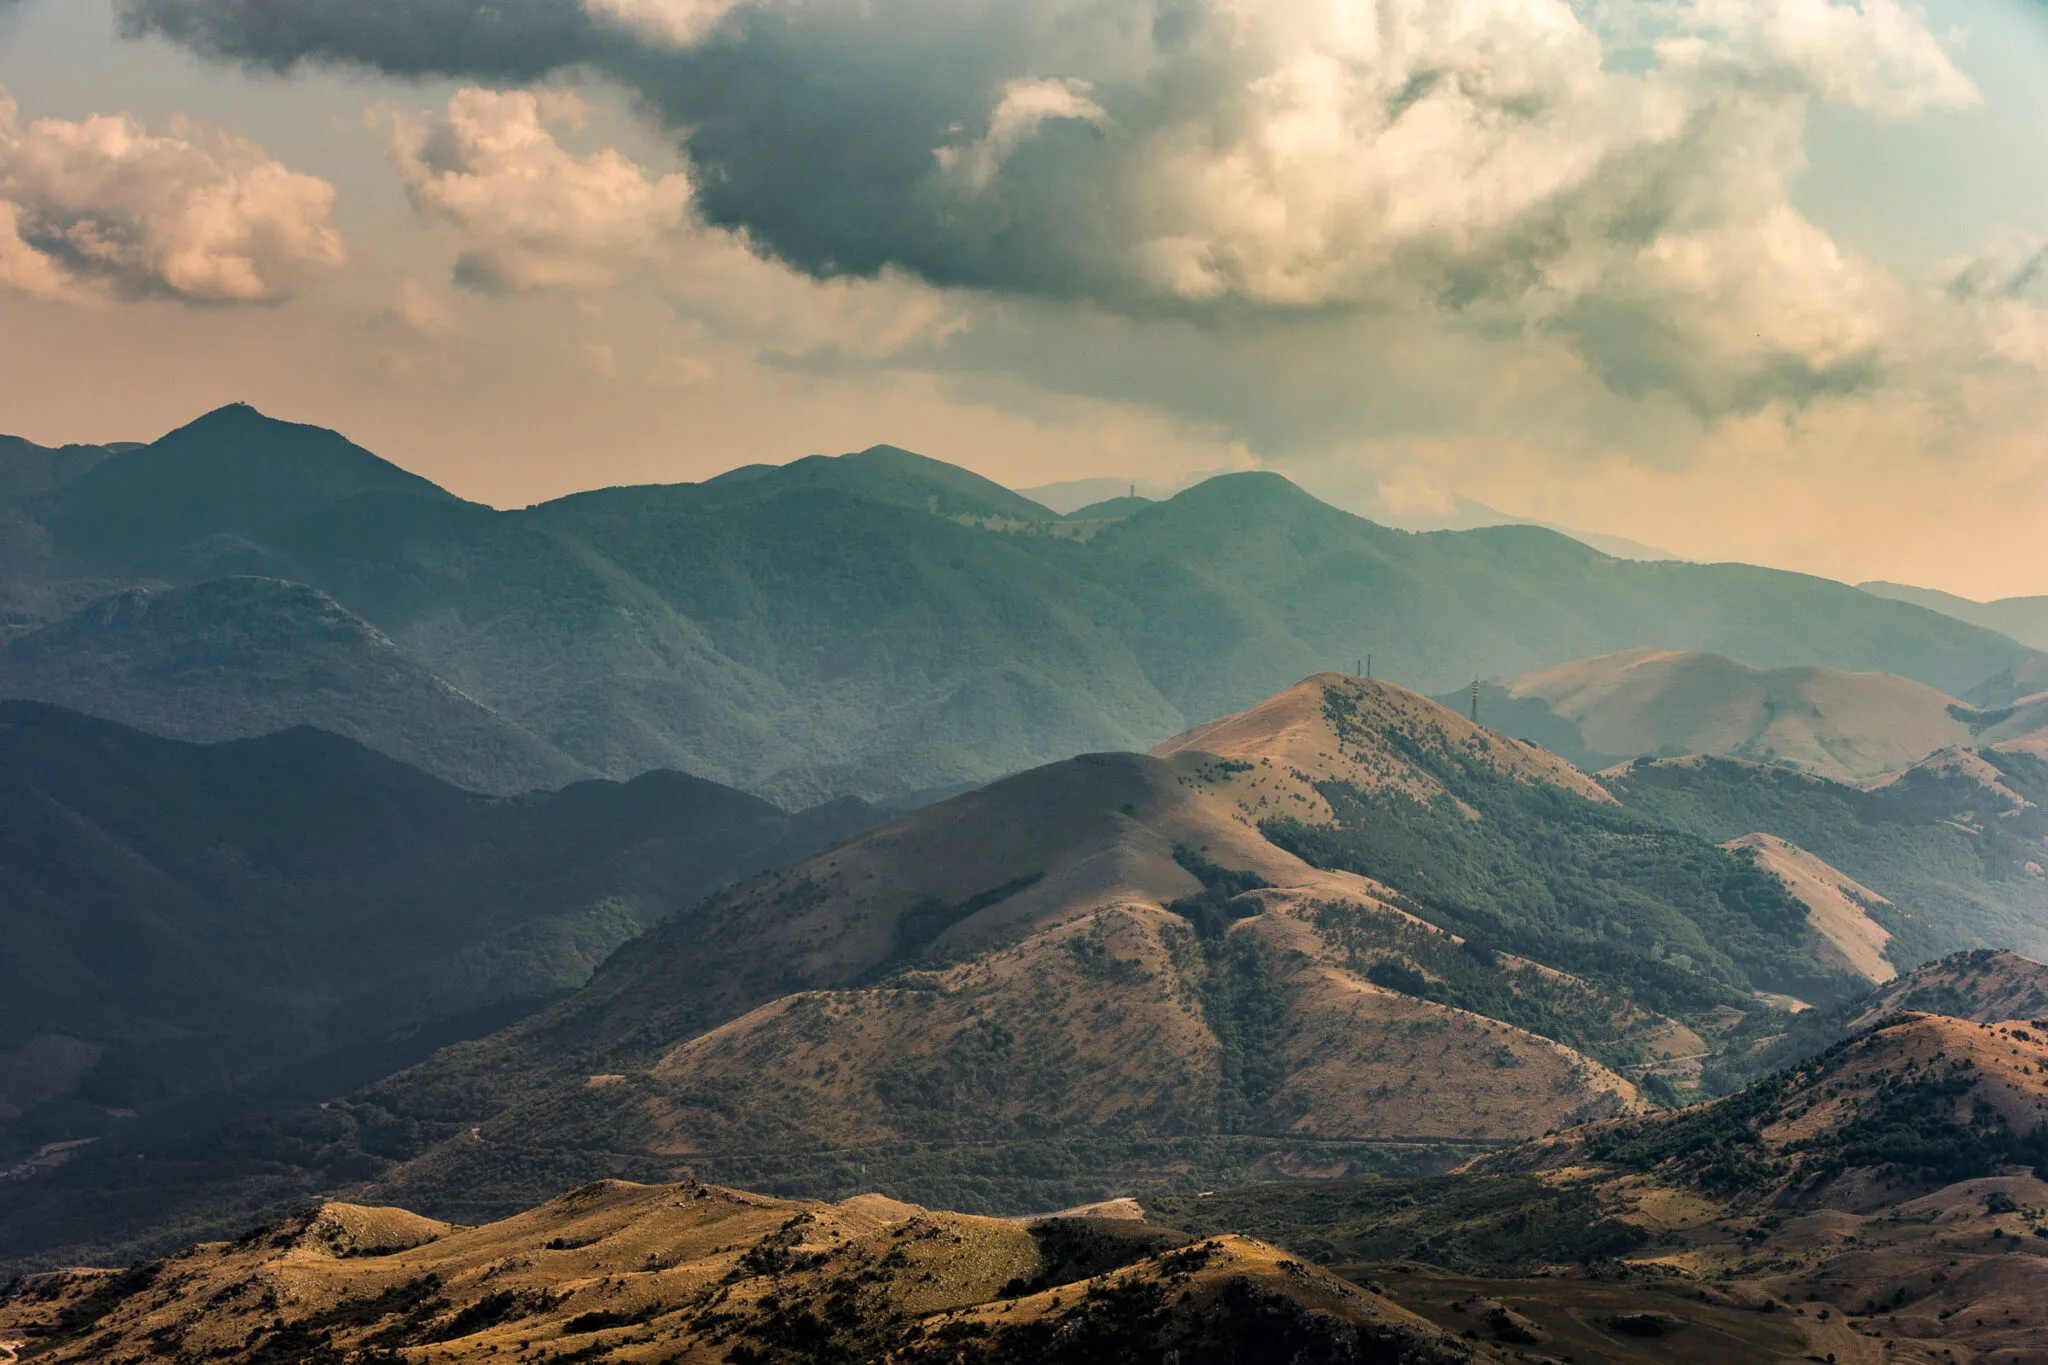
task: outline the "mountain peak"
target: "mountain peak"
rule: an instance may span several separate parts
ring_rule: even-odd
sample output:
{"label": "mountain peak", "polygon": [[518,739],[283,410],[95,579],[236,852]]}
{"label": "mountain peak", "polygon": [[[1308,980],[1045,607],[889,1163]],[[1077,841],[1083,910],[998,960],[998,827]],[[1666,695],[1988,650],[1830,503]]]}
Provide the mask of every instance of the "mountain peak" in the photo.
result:
{"label": "mountain peak", "polygon": [[1006,524],[1052,523],[1060,519],[1048,509],[968,469],[884,443],[839,456],[811,455],[780,466],[747,466],[694,486],[719,504],[768,500],[796,490],[832,490],[871,502],[909,507],[960,521]]}
{"label": "mountain peak", "polygon": [[1594,801],[1611,804],[1612,798],[1594,779],[1541,748],[1487,729],[1428,698],[1389,683],[1333,672],[1320,673],[1247,710],[1198,727],[1161,744],[1153,752],[1159,758],[1200,751],[1226,760],[1273,767],[1305,786],[1335,779],[1367,790],[1394,788],[1427,803],[1445,794],[1441,784],[1407,756],[1416,747],[1457,755],[1522,781],[1562,788]]}
{"label": "mountain peak", "polygon": [[111,456],[52,494],[49,523],[67,557],[95,571],[180,577],[161,557],[212,537],[232,537],[264,547],[301,521],[365,494],[390,494],[455,503],[455,497],[423,477],[407,472],[328,429],[270,418],[244,403],[217,409],[148,445]]}

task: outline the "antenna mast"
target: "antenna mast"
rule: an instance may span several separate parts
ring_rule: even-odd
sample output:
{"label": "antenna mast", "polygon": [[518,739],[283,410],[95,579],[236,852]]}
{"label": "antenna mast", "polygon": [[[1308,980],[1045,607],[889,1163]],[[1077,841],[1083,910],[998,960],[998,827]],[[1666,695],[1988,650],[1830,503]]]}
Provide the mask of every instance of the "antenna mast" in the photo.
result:
{"label": "antenna mast", "polygon": [[1471,720],[1477,725],[1479,718],[1480,681],[1476,676],[1471,686]]}

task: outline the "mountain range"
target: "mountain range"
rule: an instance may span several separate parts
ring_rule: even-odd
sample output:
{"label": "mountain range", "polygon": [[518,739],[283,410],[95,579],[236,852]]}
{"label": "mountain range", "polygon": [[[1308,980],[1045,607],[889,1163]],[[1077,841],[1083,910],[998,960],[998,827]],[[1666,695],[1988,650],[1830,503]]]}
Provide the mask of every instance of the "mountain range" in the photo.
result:
{"label": "mountain range", "polygon": [[[16,454],[42,471],[8,499],[14,631],[49,628],[99,595],[256,576],[306,585],[353,615],[430,677],[561,756],[526,754],[468,779],[510,791],[550,763],[615,779],[670,767],[800,806],[851,793],[876,800],[954,789],[1084,751],[1145,749],[1177,731],[1245,707],[1307,674],[1374,654],[1379,673],[1429,691],[1634,647],[1721,652],[1764,668],[1797,664],[1896,673],[1953,694],[2025,662],[2024,646],[1945,615],[1814,578],[1742,566],[1623,562],[1538,527],[1413,534],[1376,525],[1322,504],[1274,474],[1228,475],[1123,514],[1077,523],[969,472],[891,448],[738,470],[700,484],[602,490],[508,512],[468,503],[324,430],[278,422],[239,405],[212,414],[153,443],[68,462],[52,452]],[[94,604],[83,621],[41,639],[29,675],[36,695],[84,709],[117,704],[83,680],[157,665],[134,637],[93,628],[121,611]],[[314,718],[339,699],[270,696],[272,714]],[[398,756],[456,777],[441,755],[393,742]]]}
{"label": "mountain range", "polygon": [[272,578],[229,577],[180,588],[130,589],[92,602],[77,613],[0,645],[0,695],[63,705],[167,737],[202,742],[257,737],[302,724],[345,736],[471,790],[504,794],[565,786],[593,775],[555,748],[455,689],[373,627],[314,589]]}
{"label": "mountain range", "polygon": [[[1126,494],[1055,510],[963,470],[889,447],[502,511],[469,503],[329,433],[231,407],[148,445],[0,448],[0,934],[0,1265],[27,1275],[0,1295],[0,1356],[355,1363],[432,1359],[1049,1360],[1647,1359],[1804,1356],[1933,1360],[1938,1339],[2011,1353],[2033,1273],[2043,1127],[2048,934],[2048,654],[1948,609],[1748,566],[1628,562],[1538,527],[1402,532],[1337,511],[1271,474],[1221,476],[1157,502]],[[120,1272],[50,1269],[176,1253]]]}

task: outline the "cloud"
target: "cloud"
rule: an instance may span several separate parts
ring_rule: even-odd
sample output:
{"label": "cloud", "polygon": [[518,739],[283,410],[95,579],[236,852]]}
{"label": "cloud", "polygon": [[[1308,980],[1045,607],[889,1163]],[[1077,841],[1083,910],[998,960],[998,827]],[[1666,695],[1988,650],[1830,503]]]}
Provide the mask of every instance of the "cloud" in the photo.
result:
{"label": "cloud", "polygon": [[0,286],[31,296],[75,302],[158,297],[203,304],[262,303],[283,297],[308,267],[338,267],[346,257],[331,220],[336,191],[329,183],[284,167],[256,144],[179,119],[158,133],[125,116],[96,116],[75,122],[47,119],[24,123],[14,103],[0,90]]}
{"label": "cloud", "polygon": [[602,289],[617,283],[636,265],[661,256],[690,221],[691,186],[685,174],[652,175],[613,148],[578,157],[560,145],[549,128],[541,99],[528,91],[501,92],[471,88],[456,94],[442,115],[428,122],[401,120],[396,129],[393,153],[407,192],[418,211],[455,227],[465,245],[456,271],[459,282],[489,293],[543,288]]}
{"label": "cloud", "polygon": [[401,75],[451,74],[522,80],[593,58],[606,48],[602,28],[573,0],[115,0],[120,23],[127,35],[159,34],[205,55],[283,71],[308,61],[351,62]]}
{"label": "cloud", "polygon": [[641,39],[669,46],[688,47],[706,38],[725,16],[742,7],[746,0],[584,0],[584,10],[595,20],[615,24]]}
{"label": "cloud", "polygon": [[1949,339],[1950,349],[1963,351],[1965,364],[1986,352],[2000,361],[2027,371],[2033,380],[2048,375],[2048,239],[2003,230],[1974,255],[1947,263],[1945,297],[1951,308],[1948,320],[1961,336]]}
{"label": "cloud", "polygon": [[986,190],[1004,161],[1046,123],[1057,120],[1072,120],[1098,125],[1106,122],[1106,114],[1087,94],[1088,82],[1070,79],[1014,81],[1005,88],[990,117],[986,133],[966,146],[947,145],[935,149],[935,157],[942,170],[959,177],[968,188],[978,191]]}
{"label": "cloud", "polygon": [[453,277],[472,290],[500,294],[560,289],[588,297],[626,282],[665,300],[684,321],[714,324],[719,335],[750,342],[783,364],[812,362],[822,355],[870,363],[928,343],[955,325],[955,310],[936,289],[891,271],[876,279],[813,279],[755,253],[745,233],[705,225],[693,210],[691,178],[680,172],[651,170],[610,147],[578,155],[556,135],[581,126],[585,109],[574,92],[497,91],[474,86],[457,92],[442,111],[395,121],[392,156],[416,211],[453,229],[460,247]]}
{"label": "cloud", "polygon": [[[651,180],[563,154],[534,183],[570,184],[565,216],[619,188],[620,237],[606,244],[566,221],[539,245],[505,241],[473,256],[486,287],[526,287],[544,262],[573,262],[592,279],[647,250],[646,231],[720,230],[816,279],[907,277],[996,297],[1058,301],[1140,318],[1313,317],[1333,311],[1565,341],[1618,393],[1669,393],[1704,417],[1804,402],[1881,382],[1898,313],[1886,281],[1798,214],[1790,199],[1811,108],[1832,101],[1890,121],[1969,104],[1977,94],[1934,35],[1897,0],[1616,0],[1597,6],[1546,0],[626,0],[122,0],[126,23],[217,55],[279,67],[310,59],[498,78],[591,68],[623,83],[680,139],[689,174]],[[482,221],[461,195],[479,160],[539,155],[538,147],[463,134],[440,160],[423,142],[408,165],[417,203],[452,221]],[[686,218],[664,194],[673,185],[693,211]]]}

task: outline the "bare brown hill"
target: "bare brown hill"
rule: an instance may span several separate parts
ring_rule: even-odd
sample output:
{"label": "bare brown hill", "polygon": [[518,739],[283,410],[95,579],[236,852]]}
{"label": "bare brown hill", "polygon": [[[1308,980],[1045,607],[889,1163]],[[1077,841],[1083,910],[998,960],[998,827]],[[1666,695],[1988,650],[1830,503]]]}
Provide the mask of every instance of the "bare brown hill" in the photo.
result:
{"label": "bare brown hill", "polygon": [[[1035,770],[912,815],[718,897],[654,930],[565,1006],[385,1086],[376,1103],[403,1109],[427,1095],[491,1089],[504,1099],[374,1185],[374,1198],[481,1214],[508,1177],[538,1191],[601,1152],[647,1178],[689,1173],[817,1188],[899,1150],[1000,1151],[1012,1144],[1106,1142],[1093,1177],[1045,1188],[1045,1199],[1117,1193],[1137,1145],[1237,1136],[1266,1143],[1288,1169],[1356,1170],[1360,1150],[1506,1142],[1644,1104],[1623,1071],[1708,1053],[1711,1036],[1608,982],[1444,924],[1394,862],[1385,881],[1276,843],[1276,830],[1340,841],[1362,802],[1394,803],[1419,822],[1414,839],[1456,838],[1506,868],[1555,821],[1603,820],[1588,848],[1630,843],[1645,913],[1674,877],[1699,877],[1718,914],[1772,907],[1789,953],[1851,980],[1851,964],[1833,941],[1792,922],[1813,914],[1774,876],[1712,847],[1636,829],[1595,780],[1539,749],[1482,729],[1412,692],[1339,675],[1318,675],[1251,711],[1172,740],[1153,755],[1093,755]],[[1715,1008],[1749,1000],[1747,992],[1705,983],[1684,987]],[[1659,909],[1707,955],[1715,935],[1668,906]],[[1014,1200],[1028,1181],[956,1197]],[[1697,1063],[1658,1081],[1689,1085]]]}
{"label": "bare brown hill", "polygon": [[[1571,1045],[1443,999],[1426,962],[1461,953],[1458,940],[1397,906],[1391,889],[1358,875],[1320,869],[1267,841],[1249,815],[1259,799],[1304,811],[1316,788],[1295,764],[1228,758],[1189,748],[1169,758],[1100,754],[1034,771],[926,810],[739,888],[653,935],[567,1006],[491,1043],[491,1070],[527,1069],[527,1097],[378,1186],[382,1197],[406,1199],[469,1180],[506,1150],[591,1142],[677,1172],[738,1152],[861,1151],[903,1142],[998,1143],[1080,1135],[1153,1140],[1238,1131],[1279,1138],[1407,1143],[1505,1141],[1639,1104],[1633,1085]],[[1505,993],[1649,1049],[1685,1032],[1616,993],[1505,954],[1484,967]],[[1320,748],[1345,764],[1371,761],[1356,741],[1342,744],[1324,721]],[[451,1055],[438,1065],[465,1075],[483,1058]],[[1235,888],[1234,900],[1206,886],[1221,876]],[[1592,784],[1559,765],[1577,790]]]}
{"label": "bare brown hill", "polygon": [[[1311,789],[1320,782],[1338,781],[1365,791],[1395,791],[1426,803],[1448,794],[1443,782],[1418,761],[1419,753],[1468,758],[1499,774],[1522,782],[1546,784],[1598,802],[1612,799],[1594,779],[1543,748],[1485,729],[1440,704],[1396,686],[1328,672],[1312,677],[1248,710],[1193,729],[1154,748],[1153,754],[1163,758],[1198,752],[1278,772],[1234,770],[1223,775],[1242,817],[1255,821],[1296,804],[1328,818],[1329,808]],[[1341,727],[1332,709],[1342,712]]]}
{"label": "bare brown hill", "polygon": [[1807,667],[1760,669],[1710,653],[1636,649],[1577,661],[1497,683],[1486,694],[1489,718],[1511,732],[1549,744],[1592,769],[1637,755],[1713,754],[1758,760],[1843,781],[1860,781],[1899,771],[1940,749],[1988,743],[2030,732],[2048,721],[2012,716],[2007,708],[1980,710],[1921,683],[1893,675]]}
{"label": "bare brown hill", "polygon": [[1972,1362],[2040,1360],[2048,1312],[2048,1039],[2041,1023],[1982,1023],[1930,1015],[1903,1015],[1719,1102],[1650,1117],[1599,1123],[1483,1159],[1456,1175],[1417,1181],[1341,1182],[1311,1190],[1275,1184],[1152,1203],[1152,1216],[1203,1234],[1229,1229],[1284,1240],[1451,1329],[1513,1343],[1534,1358],[1601,1362],[1765,1360]]}
{"label": "bare brown hill", "polygon": [[1478,1169],[1564,1170],[1592,1165],[1639,1173],[1664,1187],[1740,1204],[1745,1209],[1870,1211],[1960,1180],[2024,1171],[2048,1160],[2048,1021],[1978,1022],[1941,1015],[1900,1013],[1723,1100],[1639,1118],[1592,1124],[1479,1161]]}

